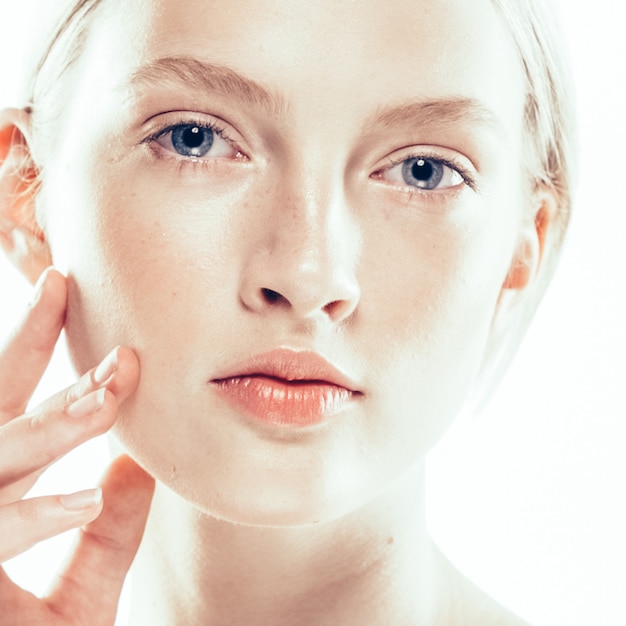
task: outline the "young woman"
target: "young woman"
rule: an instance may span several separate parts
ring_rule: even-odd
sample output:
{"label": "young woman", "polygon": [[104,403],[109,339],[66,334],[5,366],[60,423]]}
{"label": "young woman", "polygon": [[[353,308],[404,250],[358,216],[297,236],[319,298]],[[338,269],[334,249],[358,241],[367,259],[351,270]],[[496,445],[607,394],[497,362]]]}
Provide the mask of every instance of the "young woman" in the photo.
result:
{"label": "young woman", "polygon": [[[0,354],[0,560],[8,559],[45,537],[83,525],[76,549],[46,599],[25,594],[0,571],[0,624],[113,624],[121,585],[137,551],[131,625],[512,625],[524,623],[463,579],[431,543],[424,519],[423,463],[426,454],[463,408],[488,392],[510,356],[552,271],[568,219],[571,128],[567,84],[550,24],[539,1],[445,0],[412,3],[344,2],[166,0],[132,3],[111,0],[70,1],[35,72],[29,102],[22,110],[6,110],[0,121],[0,240],[10,259],[38,286],[27,314]],[[22,496],[51,462],[86,439],[110,429],[126,453],[113,463],[100,490],[31,499]],[[79,378],[75,385],[23,414],[63,327]]]}

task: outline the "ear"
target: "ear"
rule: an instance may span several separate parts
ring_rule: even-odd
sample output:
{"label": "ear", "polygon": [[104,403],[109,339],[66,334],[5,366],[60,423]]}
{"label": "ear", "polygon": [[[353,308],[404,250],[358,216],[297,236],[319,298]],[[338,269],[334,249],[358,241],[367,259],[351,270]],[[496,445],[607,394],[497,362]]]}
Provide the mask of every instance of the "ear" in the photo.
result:
{"label": "ear", "polygon": [[31,283],[35,283],[40,275],[52,262],[50,251],[42,231],[37,222],[36,209],[36,198],[39,186],[39,171],[33,159],[30,147],[30,113],[26,110],[7,109],[0,112],[0,245],[9,259]]}
{"label": "ear", "polygon": [[530,284],[538,273],[541,263],[550,244],[550,235],[554,228],[556,215],[558,208],[558,199],[554,190],[546,186],[542,186],[534,191],[532,195],[532,212],[520,235],[514,258],[503,285],[503,290],[522,290]]}
{"label": "ear", "polygon": [[553,187],[547,185],[536,189],[530,198],[531,206],[525,207],[528,212],[518,238],[513,258],[499,294],[491,325],[490,339],[487,346],[482,368],[481,377],[492,384],[499,379],[503,372],[502,365],[506,366],[508,361],[502,359],[504,345],[510,357],[521,339],[520,329],[524,330],[524,303],[530,297],[535,297],[540,294],[533,294],[531,289],[537,280],[543,262],[547,259],[549,248],[553,243],[558,225],[556,220],[559,207],[559,196]]}

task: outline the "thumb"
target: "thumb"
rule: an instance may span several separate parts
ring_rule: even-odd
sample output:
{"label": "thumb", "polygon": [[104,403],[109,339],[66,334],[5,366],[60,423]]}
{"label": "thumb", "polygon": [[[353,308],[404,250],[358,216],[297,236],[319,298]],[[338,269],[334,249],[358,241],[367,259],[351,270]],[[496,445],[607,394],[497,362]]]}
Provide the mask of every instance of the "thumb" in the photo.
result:
{"label": "thumb", "polygon": [[110,626],[114,623],[123,582],[141,541],[154,489],[154,480],[127,456],[122,456],[115,460],[107,472],[102,484],[104,504],[102,513],[96,520],[82,529],[77,543],[67,564],[58,576],[46,601],[51,610],[67,618],[68,623],[88,624]]}

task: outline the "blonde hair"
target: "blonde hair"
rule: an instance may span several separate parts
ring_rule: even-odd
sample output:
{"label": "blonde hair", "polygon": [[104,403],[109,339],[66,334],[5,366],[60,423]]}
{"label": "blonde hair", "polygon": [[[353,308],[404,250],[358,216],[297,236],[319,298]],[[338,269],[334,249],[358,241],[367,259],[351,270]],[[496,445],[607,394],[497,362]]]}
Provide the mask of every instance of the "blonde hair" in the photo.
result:
{"label": "blonde hair", "polygon": [[[477,400],[473,406],[481,406],[504,373],[516,351],[548,284],[553,276],[569,221],[576,159],[575,148],[575,127],[572,85],[556,18],[548,0],[491,0],[510,29],[524,68],[526,81],[524,166],[531,195],[539,189],[549,189],[556,199],[557,209],[552,222],[538,273],[503,327],[493,332],[485,352],[477,386]],[[62,77],[79,58],[87,35],[90,19],[103,0],[68,0],[68,5],[49,38],[32,75],[28,108],[33,116],[33,123],[39,135],[44,135],[62,104]]]}
{"label": "blonde hair", "polygon": [[531,196],[544,189],[554,195],[557,209],[552,217],[538,272],[523,295],[523,305],[516,307],[503,330],[493,332],[485,353],[476,391],[473,408],[481,408],[489,398],[511,362],[532,319],[557,266],[570,218],[577,165],[576,121],[574,89],[565,47],[553,6],[548,0],[492,0],[511,31],[523,65],[527,87],[524,114],[524,165]]}

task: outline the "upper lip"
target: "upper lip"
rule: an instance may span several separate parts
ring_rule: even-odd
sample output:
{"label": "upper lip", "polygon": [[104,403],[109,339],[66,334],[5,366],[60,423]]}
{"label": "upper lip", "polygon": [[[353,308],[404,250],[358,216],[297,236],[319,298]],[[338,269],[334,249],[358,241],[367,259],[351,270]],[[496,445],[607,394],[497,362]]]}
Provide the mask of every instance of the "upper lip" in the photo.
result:
{"label": "upper lip", "polygon": [[314,382],[330,384],[348,389],[353,392],[359,393],[357,383],[319,354],[315,352],[289,349],[290,348],[279,348],[274,350],[249,357],[231,366],[213,378],[214,382],[227,379],[250,376],[265,376],[283,380],[287,382]]}

